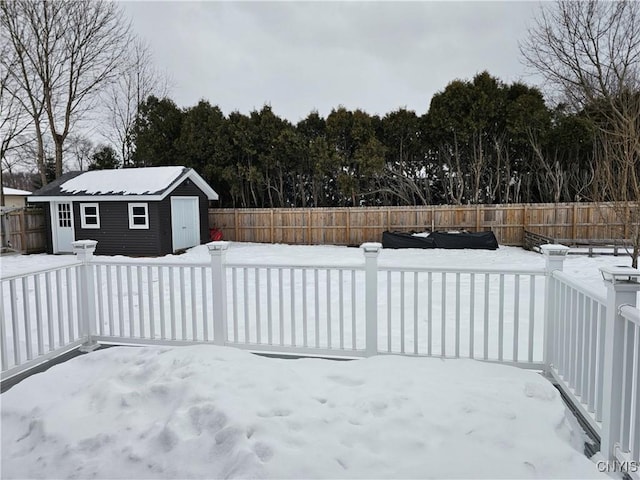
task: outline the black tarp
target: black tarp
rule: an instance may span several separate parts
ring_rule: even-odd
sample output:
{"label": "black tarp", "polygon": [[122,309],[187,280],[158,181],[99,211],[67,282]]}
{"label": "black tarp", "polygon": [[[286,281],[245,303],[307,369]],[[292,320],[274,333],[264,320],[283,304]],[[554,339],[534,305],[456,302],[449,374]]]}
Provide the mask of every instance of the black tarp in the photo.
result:
{"label": "black tarp", "polygon": [[400,248],[433,248],[456,249],[481,249],[494,250],[498,248],[498,243],[493,232],[462,233],[432,232],[426,237],[415,236],[411,234],[400,232],[394,232],[384,231],[382,238],[383,248],[399,249]]}

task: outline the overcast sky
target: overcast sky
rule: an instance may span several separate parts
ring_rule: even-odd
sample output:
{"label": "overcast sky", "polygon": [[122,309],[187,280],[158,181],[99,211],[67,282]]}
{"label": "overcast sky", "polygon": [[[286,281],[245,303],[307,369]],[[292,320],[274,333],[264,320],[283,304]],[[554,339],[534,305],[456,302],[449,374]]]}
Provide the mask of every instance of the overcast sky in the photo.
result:
{"label": "overcast sky", "polygon": [[172,80],[171,98],[181,107],[193,106],[202,98],[221,108],[226,115],[236,109],[246,114],[269,103],[276,114],[295,123],[316,109],[324,117],[341,104],[350,109],[361,108],[369,113],[383,115],[401,107],[413,110],[420,115],[427,111],[432,96],[456,78],[471,79],[476,73],[486,70],[506,82],[521,80],[535,85],[537,79],[529,75],[522,64],[518,46],[539,6],[537,2],[504,2],[191,2],[132,2],[123,4],[136,32],[151,45],[156,67],[167,72]]}

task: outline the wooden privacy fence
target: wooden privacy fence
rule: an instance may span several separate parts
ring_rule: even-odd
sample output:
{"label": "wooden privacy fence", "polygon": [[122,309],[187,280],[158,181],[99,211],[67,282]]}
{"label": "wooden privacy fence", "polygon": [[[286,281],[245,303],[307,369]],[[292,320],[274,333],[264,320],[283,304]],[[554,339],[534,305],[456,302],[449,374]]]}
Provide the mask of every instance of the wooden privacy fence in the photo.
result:
{"label": "wooden privacy fence", "polygon": [[44,212],[40,209],[28,209],[23,208],[1,213],[1,229],[2,233],[1,244],[2,249],[8,249],[24,253],[39,253],[44,251],[46,243],[45,230],[45,221]]}
{"label": "wooden privacy fence", "polygon": [[524,229],[553,238],[575,239],[580,238],[629,238],[629,226],[610,204],[578,203],[557,204],[466,205],[462,206],[362,207],[247,209],[209,209],[209,225],[222,230],[225,240],[272,243],[357,245],[364,242],[380,241],[383,231],[427,231],[442,230],[493,231],[500,244],[524,246]]}

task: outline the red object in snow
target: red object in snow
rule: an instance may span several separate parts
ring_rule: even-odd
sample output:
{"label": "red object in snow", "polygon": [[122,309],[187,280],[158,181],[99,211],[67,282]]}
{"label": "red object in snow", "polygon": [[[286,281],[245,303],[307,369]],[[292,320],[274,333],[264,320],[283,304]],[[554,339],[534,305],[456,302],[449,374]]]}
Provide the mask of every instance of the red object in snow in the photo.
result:
{"label": "red object in snow", "polygon": [[213,241],[220,241],[223,239],[223,235],[222,231],[216,228],[211,228],[209,229],[210,235],[210,240]]}

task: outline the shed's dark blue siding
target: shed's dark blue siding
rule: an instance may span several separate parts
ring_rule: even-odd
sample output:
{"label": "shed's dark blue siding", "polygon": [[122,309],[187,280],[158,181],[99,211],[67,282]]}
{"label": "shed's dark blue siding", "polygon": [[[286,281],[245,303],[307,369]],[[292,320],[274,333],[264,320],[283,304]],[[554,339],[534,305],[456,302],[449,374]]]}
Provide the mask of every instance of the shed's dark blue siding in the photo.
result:
{"label": "shed's dark blue siding", "polygon": [[[82,240],[89,239],[98,241],[95,254],[100,255],[157,256],[172,253],[171,212],[171,196],[195,196],[199,197],[200,219],[200,243],[208,242],[208,198],[191,180],[187,179],[172,191],[170,195],[160,202],[144,202],[140,200],[100,201],[97,195],[95,201],[85,202],[73,202],[75,233],[76,240]],[[128,203],[148,203],[149,229],[129,229]],[[80,208],[80,203],[99,203],[100,229],[81,229]]]}

